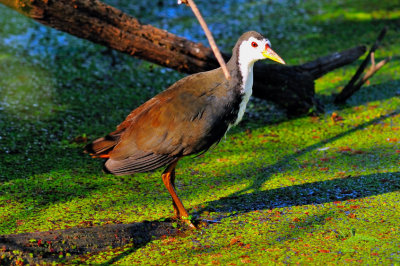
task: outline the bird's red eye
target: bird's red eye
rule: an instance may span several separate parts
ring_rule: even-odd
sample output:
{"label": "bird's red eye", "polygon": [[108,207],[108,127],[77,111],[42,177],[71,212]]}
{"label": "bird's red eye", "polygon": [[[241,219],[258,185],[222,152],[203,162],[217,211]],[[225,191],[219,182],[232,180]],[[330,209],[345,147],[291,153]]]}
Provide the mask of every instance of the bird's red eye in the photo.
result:
{"label": "bird's red eye", "polygon": [[259,46],[258,45],[256,42],[253,42],[252,41],[251,46],[255,48]]}

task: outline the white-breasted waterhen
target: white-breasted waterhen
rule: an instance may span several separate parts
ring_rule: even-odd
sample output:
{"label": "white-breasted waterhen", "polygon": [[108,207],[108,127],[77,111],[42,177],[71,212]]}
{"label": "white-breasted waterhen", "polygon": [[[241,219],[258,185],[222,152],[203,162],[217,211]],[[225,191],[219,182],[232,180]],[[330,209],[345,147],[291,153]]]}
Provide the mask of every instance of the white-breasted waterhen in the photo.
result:
{"label": "white-breasted waterhen", "polygon": [[199,154],[206,151],[214,144],[218,143],[231,126],[235,125],[242,119],[247,103],[252,92],[253,78],[253,66],[256,61],[267,58],[283,64],[285,63],[271,48],[270,41],[254,30],[243,34],[239,39],[233,49],[233,54],[227,65],[231,78],[227,81],[221,68],[188,76],[178,81],[167,89],[146,102],[131,112],[115,131],[102,138],[98,139],[86,146],[85,150],[96,158],[105,158],[104,171],[116,175],[123,175],[154,170],[167,165],[166,169],[162,175],[162,179],[172,198],[174,210],[176,217],[185,221],[191,227],[195,228],[188,218],[188,213],[185,209],[175,190],[175,168],[179,159],[184,156]]}

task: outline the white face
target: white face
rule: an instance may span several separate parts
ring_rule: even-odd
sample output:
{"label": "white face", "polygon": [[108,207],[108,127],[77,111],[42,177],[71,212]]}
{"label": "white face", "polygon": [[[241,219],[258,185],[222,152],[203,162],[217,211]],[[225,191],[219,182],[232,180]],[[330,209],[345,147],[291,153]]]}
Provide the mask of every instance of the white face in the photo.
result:
{"label": "white face", "polygon": [[242,64],[249,64],[253,63],[258,60],[265,59],[265,56],[261,53],[266,50],[266,46],[267,44],[270,48],[271,47],[271,43],[267,39],[259,40],[253,37],[250,37],[247,41],[243,41],[239,49],[239,54],[240,60]]}

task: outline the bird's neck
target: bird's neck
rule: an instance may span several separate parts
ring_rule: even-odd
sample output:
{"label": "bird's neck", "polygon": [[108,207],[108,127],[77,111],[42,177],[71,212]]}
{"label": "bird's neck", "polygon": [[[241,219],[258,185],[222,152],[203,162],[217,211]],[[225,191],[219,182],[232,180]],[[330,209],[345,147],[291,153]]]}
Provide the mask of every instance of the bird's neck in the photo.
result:
{"label": "bird's neck", "polygon": [[238,106],[238,110],[237,117],[233,123],[229,125],[228,130],[232,126],[238,124],[241,120],[244,114],[248,102],[252,93],[253,77],[253,67],[255,60],[250,60],[243,54],[242,56],[239,52],[238,49],[234,49],[232,57],[228,63],[228,69],[230,70],[231,78],[231,87],[239,97],[240,101]]}
{"label": "bird's neck", "polygon": [[240,84],[239,89],[241,94],[250,96],[252,92],[253,78],[253,67],[256,60],[249,60],[245,54],[241,54],[237,49],[232,56],[232,57],[228,63],[228,68],[233,79],[233,82],[237,82]]}

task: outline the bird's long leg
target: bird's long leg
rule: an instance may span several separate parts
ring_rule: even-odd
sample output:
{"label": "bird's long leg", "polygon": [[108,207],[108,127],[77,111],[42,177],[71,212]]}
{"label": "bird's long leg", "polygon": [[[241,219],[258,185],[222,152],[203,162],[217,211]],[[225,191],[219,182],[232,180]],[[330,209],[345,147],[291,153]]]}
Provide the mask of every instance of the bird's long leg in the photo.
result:
{"label": "bird's long leg", "polygon": [[[180,218],[180,212],[174,200],[175,199],[172,199],[174,211],[174,214],[175,218]],[[173,168],[173,170],[171,172],[171,183],[174,190],[176,191],[175,184],[175,168]]]}
{"label": "bird's long leg", "polygon": [[175,175],[175,168],[178,160],[169,165],[162,175],[162,179],[166,187],[172,198],[175,212],[175,214],[178,214],[178,218],[183,220],[184,222],[188,224],[189,227],[194,228],[196,227],[191,223],[191,222],[188,214],[181,201],[177,195],[174,187]]}

